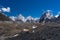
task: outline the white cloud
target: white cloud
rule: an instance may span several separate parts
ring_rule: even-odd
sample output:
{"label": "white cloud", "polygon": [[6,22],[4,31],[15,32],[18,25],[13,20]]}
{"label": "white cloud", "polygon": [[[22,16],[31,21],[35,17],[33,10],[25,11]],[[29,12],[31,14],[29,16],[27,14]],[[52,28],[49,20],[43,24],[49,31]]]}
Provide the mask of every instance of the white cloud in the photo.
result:
{"label": "white cloud", "polygon": [[5,12],[10,12],[10,7],[6,7],[8,8],[2,8],[2,11]]}

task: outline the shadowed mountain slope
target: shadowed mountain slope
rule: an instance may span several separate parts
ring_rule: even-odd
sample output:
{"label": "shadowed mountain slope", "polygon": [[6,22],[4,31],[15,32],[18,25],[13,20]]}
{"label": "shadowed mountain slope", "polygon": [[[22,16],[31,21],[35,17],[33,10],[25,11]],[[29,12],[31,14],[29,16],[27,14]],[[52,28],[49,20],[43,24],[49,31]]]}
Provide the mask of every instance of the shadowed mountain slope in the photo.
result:
{"label": "shadowed mountain slope", "polygon": [[10,18],[1,12],[0,13],[0,21],[12,21]]}

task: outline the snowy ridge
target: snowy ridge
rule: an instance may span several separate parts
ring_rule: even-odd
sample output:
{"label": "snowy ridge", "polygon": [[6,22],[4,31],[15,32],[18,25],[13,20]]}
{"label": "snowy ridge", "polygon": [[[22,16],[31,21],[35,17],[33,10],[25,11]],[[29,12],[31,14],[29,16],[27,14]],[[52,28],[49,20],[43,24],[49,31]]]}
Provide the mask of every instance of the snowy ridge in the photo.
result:
{"label": "snowy ridge", "polygon": [[18,17],[12,16],[9,17],[14,21],[16,21],[16,18]]}
{"label": "snowy ridge", "polygon": [[54,16],[57,18],[60,16],[60,10],[57,15]]}
{"label": "snowy ridge", "polygon": [[53,14],[51,10],[46,10],[46,12],[45,10],[42,16],[43,17],[38,18],[36,18],[38,17],[34,18],[31,16],[25,17],[21,14],[20,13],[17,17],[11,16],[10,18],[14,21],[19,20],[17,21],[28,22],[35,22],[33,23],[38,22],[39,23],[40,22],[44,22],[42,23],[48,22],[54,20],[55,20],[60,16],[60,12],[57,12],[59,13],[55,16],[53,16]]}
{"label": "snowy ridge", "polygon": [[30,21],[36,21],[40,18],[34,18],[30,16],[26,17],[26,18],[21,14],[19,14],[18,17],[10,16],[10,18],[14,21],[19,20],[17,21],[27,22],[27,20]]}
{"label": "snowy ridge", "polygon": [[17,19],[22,21],[25,22],[25,18],[26,17],[22,16],[22,14],[19,14],[17,18]]}

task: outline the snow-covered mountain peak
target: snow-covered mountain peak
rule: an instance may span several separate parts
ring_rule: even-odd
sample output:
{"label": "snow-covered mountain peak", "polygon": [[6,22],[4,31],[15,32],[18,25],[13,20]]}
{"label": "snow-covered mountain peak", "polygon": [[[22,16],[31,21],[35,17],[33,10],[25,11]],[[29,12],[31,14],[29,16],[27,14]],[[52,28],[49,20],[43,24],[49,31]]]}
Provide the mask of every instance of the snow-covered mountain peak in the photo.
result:
{"label": "snow-covered mountain peak", "polygon": [[42,16],[40,17],[40,21],[38,22],[45,22],[50,20],[50,19],[54,18],[54,17],[51,10],[48,10],[44,11]]}
{"label": "snow-covered mountain peak", "polygon": [[23,17],[22,14],[19,14],[18,17]]}
{"label": "snow-covered mountain peak", "polygon": [[53,18],[53,15],[51,10],[48,10],[44,13],[46,13],[46,18],[50,19]]}
{"label": "snow-covered mountain peak", "polygon": [[23,14],[19,14],[18,19],[19,20],[23,21],[24,23],[26,21],[24,16],[21,15]]}
{"label": "snow-covered mountain peak", "polygon": [[25,19],[29,20],[33,20],[34,18],[30,16],[29,16]]}
{"label": "snow-covered mountain peak", "polygon": [[22,14],[19,14],[18,17],[18,19],[21,19],[19,20],[24,19],[24,15],[23,17]]}

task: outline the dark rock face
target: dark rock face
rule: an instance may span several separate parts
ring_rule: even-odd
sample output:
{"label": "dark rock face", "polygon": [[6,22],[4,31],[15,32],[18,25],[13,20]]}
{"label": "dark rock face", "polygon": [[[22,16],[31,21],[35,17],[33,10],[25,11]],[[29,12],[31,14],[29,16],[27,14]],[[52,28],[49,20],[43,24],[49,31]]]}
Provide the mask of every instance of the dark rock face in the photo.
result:
{"label": "dark rock face", "polygon": [[60,14],[56,19],[59,23],[60,21]]}
{"label": "dark rock face", "polygon": [[49,27],[47,28],[42,29],[44,30],[40,30],[34,33],[29,33],[25,32],[24,34],[24,32],[20,33],[20,35],[16,37],[12,38],[5,39],[8,40],[60,40],[60,27]]}
{"label": "dark rock face", "polygon": [[48,10],[44,12],[41,17],[39,21],[39,23],[43,23],[46,22],[44,23],[51,22],[56,22],[60,23],[60,15],[59,13],[58,17],[53,16],[52,12],[49,10]]}
{"label": "dark rock face", "polygon": [[[43,23],[44,21],[46,24],[47,22],[60,22],[60,15],[56,18],[55,16],[49,17],[49,16],[51,16],[51,15],[47,15],[48,14],[48,12],[46,12],[41,16],[41,18],[39,19],[39,23]],[[47,17],[48,16],[48,17]],[[50,18],[50,19],[49,19]]]}
{"label": "dark rock face", "polygon": [[3,14],[2,13],[1,11],[0,14],[0,21],[13,21],[11,19]]}
{"label": "dark rock face", "polygon": [[53,18],[54,19],[55,18],[52,13],[51,10],[48,10],[44,12],[41,17],[39,21],[41,23],[45,21],[46,22],[51,22]]}
{"label": "dark rock face", "polygon": [[46,17],[46,13],[44,13],[41,17],[39,21],[40,23],[44,21],[45,19],[44,18]]}

